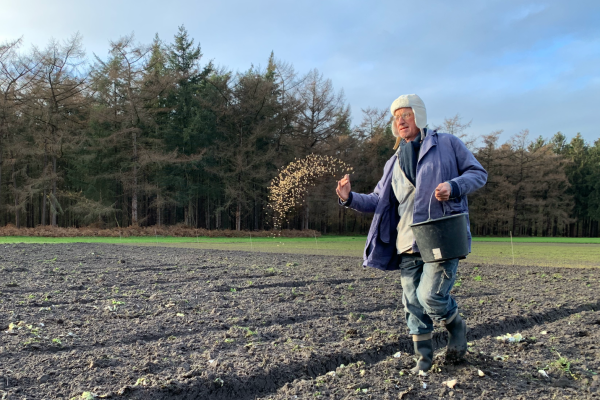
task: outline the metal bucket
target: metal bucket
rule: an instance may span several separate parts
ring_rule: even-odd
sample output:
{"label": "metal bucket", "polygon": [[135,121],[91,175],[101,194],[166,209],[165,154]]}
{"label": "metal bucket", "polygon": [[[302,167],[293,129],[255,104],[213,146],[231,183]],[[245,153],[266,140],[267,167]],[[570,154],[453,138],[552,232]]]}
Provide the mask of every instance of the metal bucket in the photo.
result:
{"label": "metal bucket", "polygon": [[467,233],[468,213],[463,213],[446,216],[436,219],[431,219],[431,200],[435,191],[430,198],[429,207],[429,220],[411,225],[422,259],[426,262],[438,262],[468,255],[468,237]]}

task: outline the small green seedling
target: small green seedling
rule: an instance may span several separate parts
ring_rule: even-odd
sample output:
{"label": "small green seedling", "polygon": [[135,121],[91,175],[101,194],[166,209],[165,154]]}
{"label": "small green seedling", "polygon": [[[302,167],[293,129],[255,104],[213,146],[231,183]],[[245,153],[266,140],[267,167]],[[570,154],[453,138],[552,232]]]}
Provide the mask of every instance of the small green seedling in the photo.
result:
{"label": "small green seedling", "polygon": [[143,386],[147,385],[147,379],[144,377],[140,377],[142,378],[138,378],[134,386]]}
{"label": "small green seedling", "polygon": [[556,351],[555,351],[559,358],[556,360],[550,363],[549,366],[557,369],[569,374],[569,375],[573,376],[573,374],[571,370],[572,361],[568,360],[567,358],[562,356]]}

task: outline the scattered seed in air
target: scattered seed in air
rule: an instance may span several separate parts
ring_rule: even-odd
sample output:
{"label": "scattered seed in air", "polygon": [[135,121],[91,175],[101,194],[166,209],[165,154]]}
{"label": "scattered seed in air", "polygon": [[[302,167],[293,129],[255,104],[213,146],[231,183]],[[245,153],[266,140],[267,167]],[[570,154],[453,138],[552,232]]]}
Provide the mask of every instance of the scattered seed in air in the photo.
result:
{"label": "scattered seed in air", "polygon": [[334,157],[311,154],[304,158],[295,160],[280,170],[278,175],[272,180],[269,189],[269,202],[268,207],[273,210],[274,226],[277,229],[281,229],[282,224],[287,221],[286,217],[290,211],[300,204],[304,202],[309,189],[314,186],[319,178],[330,176],[339,177],[353,172],[353,168],[342,161]]}

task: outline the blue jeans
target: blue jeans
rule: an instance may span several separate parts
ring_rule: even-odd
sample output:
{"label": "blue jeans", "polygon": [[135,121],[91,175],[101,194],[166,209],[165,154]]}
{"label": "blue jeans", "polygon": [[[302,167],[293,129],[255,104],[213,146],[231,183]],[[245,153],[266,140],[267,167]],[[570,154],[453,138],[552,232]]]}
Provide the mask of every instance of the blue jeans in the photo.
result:
{"label": "blue jeans", "polygon": [[457,309],[457,302],[449,295],[455,281],[458,264],[458,258],[440,262],[425,263],[420,256],[407,254],[403,254],[399,266],[401,274],[401,283],[403,290],[403,304],[405,308],[407,322],[411,335],[427,334],[433,331],[433,320],[440,322],[453,316]]}

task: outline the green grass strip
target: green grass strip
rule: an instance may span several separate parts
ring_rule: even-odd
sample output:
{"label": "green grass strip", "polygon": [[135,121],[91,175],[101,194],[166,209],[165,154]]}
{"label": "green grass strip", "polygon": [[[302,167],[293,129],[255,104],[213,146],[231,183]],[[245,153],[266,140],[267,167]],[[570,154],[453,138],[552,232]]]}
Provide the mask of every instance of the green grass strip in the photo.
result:
{"label": "green grass strip", "polygon": [[[313,255],[362,257],[366,236],[324,236],[316,238],[215,238],[159,237],[130,237],[126,238],[86,237],[55,238],[39,237],[0,237],[0,244],[33,243],[107,243],[129,245],[154,246],[244,251],[272,253],[283,253]],[[511,247],[510,238],[475,238],[472,245],[472,252],[466,260],[473,263],[512,265],[514,256],[514,264],[518,266],[579,267],[600,267],[600,240],[585,238],[515,238]],[[532,239],[545,239],[545,241],[527,242]]]}
{"label": "green grass strip", "polygon": [[[513,243],[561,243],[584,244],[600,244],[600,238],[589,238],[585,237],[581,238],[559,237],[513,237],[512,239]],[[512,238],[508,237],[474,237],[473,240],[475,242],[510,242]]]}
{"label": "green grass strip", "polygon": [[44,237],[22,236],[7,236],[5,237],[0,237],[0,244],[13,243],[105,243],[124,244],[129,243],[133,244],[138,243],[248,243],[273,243],[277,242],[307,244],[314,244],[315,242],[334,243],[346,243],[361,242],[361,246],[365,244],[366,236],[323,236],[316,238],[297,238],[275,237],[260,237],[234,238],[220,237],[216,238],[202,237],[172,237],[156,236],[134,237]]}
{"label": "green grass strip", "polygon": [[[6,237],[0,237],[0,244],[5,243],[125,243],[227,243],[270,243],[276,241],[282,241],[286,243],[314,243],[316,238],[249,237],[245,238],[233,238],[221,237],[217,238],[199,237],[165,237],[161,236],[131,237],[41,237],[19,236],[8,236]],[[513,237],[513,243],[555,243],[578,244],[600,244],[600,238],[575,238],[553,237]],[[360,241],[364,244],[367,236],[346,236],[326,235],[317,238],[317,242],[330,243],[345,243],[355,241]],[[510,237],[474,237],[472,242],[511,242]]]}

